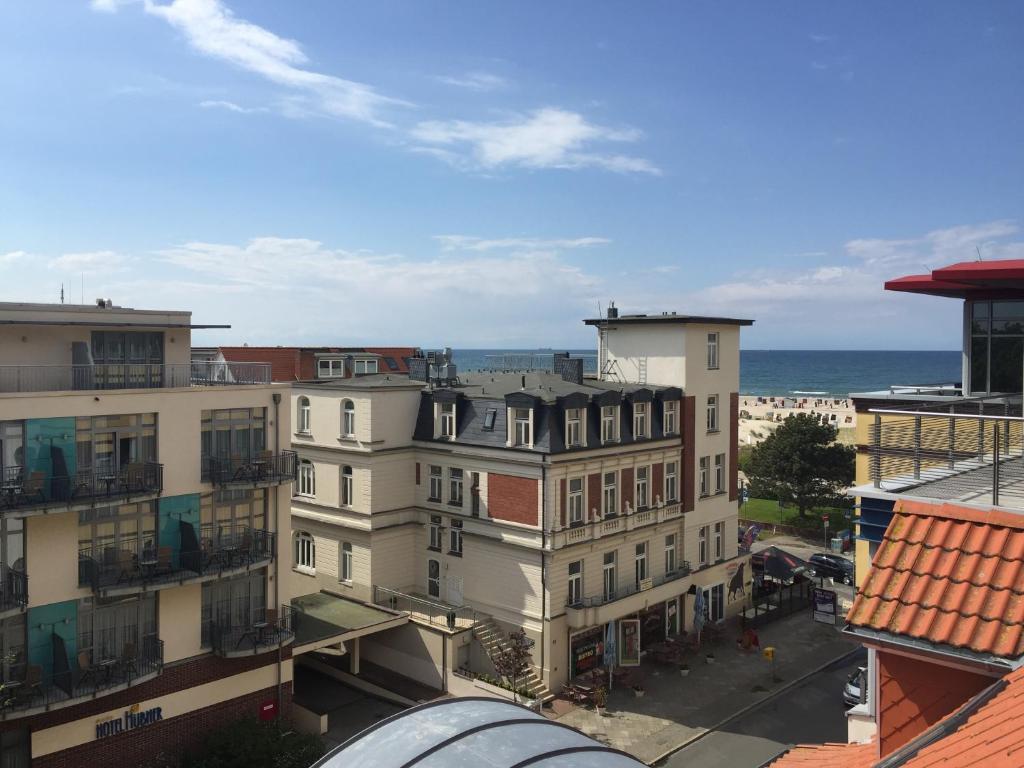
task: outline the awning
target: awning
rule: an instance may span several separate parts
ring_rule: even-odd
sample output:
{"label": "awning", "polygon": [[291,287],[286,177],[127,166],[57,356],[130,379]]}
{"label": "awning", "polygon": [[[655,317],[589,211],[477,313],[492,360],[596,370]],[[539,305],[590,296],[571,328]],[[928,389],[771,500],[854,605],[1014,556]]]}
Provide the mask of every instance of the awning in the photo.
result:
{"label": "awning", "polygon": [[1024,259],[963,262],[936,269],[929,274],[910,275],[887,281],[884,286],[887,290],[956,298],[1009,299],[1024,298]]}
{"label": "awning", "polygon": [[292,628],[295,635],[293,654],[297,655],[403,625],[409,621],[408,615],[323,592],[319,592],[295,598],[291,601]]}

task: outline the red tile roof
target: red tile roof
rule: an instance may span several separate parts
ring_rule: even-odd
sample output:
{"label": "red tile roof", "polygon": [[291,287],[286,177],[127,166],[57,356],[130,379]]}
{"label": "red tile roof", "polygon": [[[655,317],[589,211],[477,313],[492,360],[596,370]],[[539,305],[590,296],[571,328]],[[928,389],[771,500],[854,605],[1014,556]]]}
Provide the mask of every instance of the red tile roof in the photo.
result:
{"label": "red tile roof", "polygon": [[974,510],[950,504],[937,505],[900,500],[866,577],[847,616],[848,624],[1008,658],[1017,658],[1024,654],[1024,516],[995,510]]}
{"label": "red tile roof", "polygon": [[271,379],[276,382],[287,382],[296,380],[299,367],[299,352],[298,348],[280,347],[220,347],[219,351],[227,362],[259,362],[271,364]]}
{"label": "red tile roof", "polygon": [[[283,382],[317,378],[315,356],[318,353],[366,353],[380,356],[382,360],[379,367],[380,373],[409,373],[406,359],[420,352],[418,347],[220,347],[219,351],[227,362],[262,362],[271,363],[272,381]],[[392,358],[398,368],[392,369],[383,358]]]}
{"label": "red tile roof", "polygon": [[[882,757],[892,761],[893,768],[1017,768],[1024,766],[1024,687],[1024,667],[1011,673],[949,715],[904,748],[906,756],[903,760],[892,760],[900,751]],[[876,743],[839,745],[798,745],[771,764],[772,768],[871,768],[879,763]],[[947,732],[970,708],[979,707],[951,731]]]}

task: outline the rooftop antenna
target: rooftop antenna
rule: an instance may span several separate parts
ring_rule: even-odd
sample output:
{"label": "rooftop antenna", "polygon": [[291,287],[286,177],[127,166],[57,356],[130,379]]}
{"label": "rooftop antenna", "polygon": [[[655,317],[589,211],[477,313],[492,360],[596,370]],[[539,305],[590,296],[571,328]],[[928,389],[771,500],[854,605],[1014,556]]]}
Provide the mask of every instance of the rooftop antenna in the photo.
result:
{"label": "rooftop antenna", "polygon": [[979,245],[976,245],[976,249],[978,257],[979,262],[983,260]]}

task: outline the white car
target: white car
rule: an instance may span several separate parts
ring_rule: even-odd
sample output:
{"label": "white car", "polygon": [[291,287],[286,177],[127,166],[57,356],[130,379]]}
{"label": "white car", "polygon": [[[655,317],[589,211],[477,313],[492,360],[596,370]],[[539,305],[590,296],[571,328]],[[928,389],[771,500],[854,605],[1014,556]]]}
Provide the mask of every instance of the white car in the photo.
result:
{"label": "white car", "polygon": [[862,703],[861,692],[862,685],[866,685],[867,677],[867,667],[861,666],[849,676],[844,686],[843,693],[843,700],[847,707],[852,707]]}

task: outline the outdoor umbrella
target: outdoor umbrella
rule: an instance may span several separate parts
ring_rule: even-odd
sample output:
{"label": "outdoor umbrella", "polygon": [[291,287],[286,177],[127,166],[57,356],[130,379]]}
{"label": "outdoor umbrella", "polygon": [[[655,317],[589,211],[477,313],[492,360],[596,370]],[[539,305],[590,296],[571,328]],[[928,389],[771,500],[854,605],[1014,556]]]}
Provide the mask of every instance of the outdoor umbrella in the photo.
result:
{"label": "outdoor umbrella", "polygon": [[693,631],[699,635],[705,622],[704,612],[705,608],[704,598],[702,589],[697,587],[694,604],[694,612]]}
{"label": "outdoor umbrella", "polygon": [[775,546],[770,546],[760,553],[763,557],[764,566],[763,571],[764,576],[783,582],[792,581],[796,576],[813,572],[811,566],[804,560]]}

